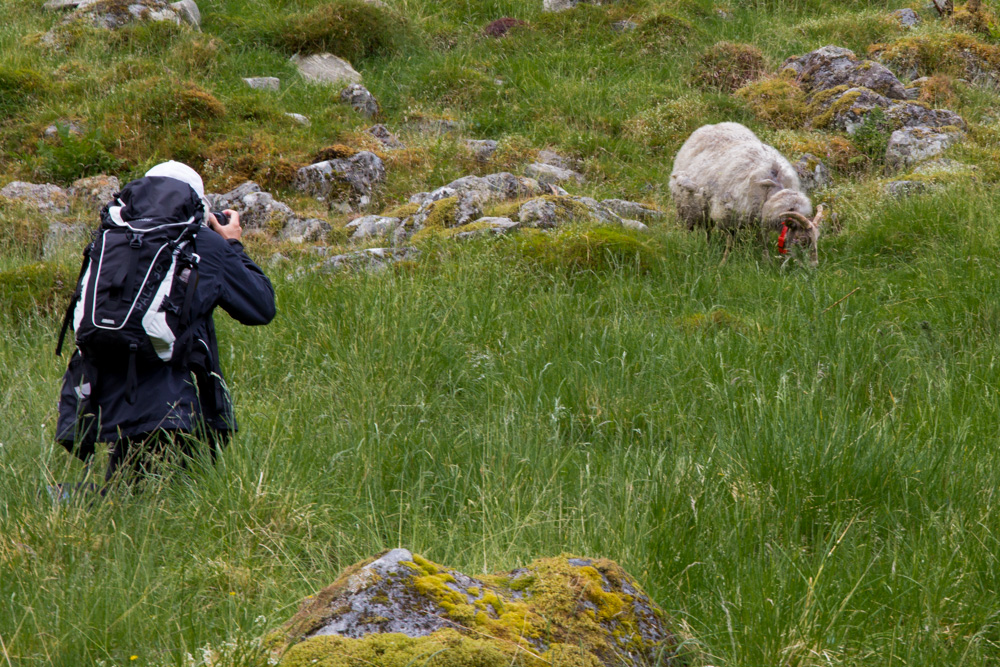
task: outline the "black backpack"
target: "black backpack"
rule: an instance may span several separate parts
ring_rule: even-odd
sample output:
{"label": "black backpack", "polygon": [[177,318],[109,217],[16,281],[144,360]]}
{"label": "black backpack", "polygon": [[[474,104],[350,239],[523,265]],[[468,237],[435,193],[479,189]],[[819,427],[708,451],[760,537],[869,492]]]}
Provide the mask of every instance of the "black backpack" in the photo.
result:
{"label": "black backpack", "polygon": [[173,363],[181,367],[187,365],[191,350],[191,307],[198,280],[198,258],[193,245],[205,219],[202,200],[190,186],[176,179],[161,177],[146,177],[128,183],[101,211],[101,224],[85,251],[77,286],[66,313],[56,352],[60,354],[67,330],[72,322],[77,348],[90,365],[99,368],[103,360],[128,358],[126,398],[131,404],[137,387],[136,362]]}

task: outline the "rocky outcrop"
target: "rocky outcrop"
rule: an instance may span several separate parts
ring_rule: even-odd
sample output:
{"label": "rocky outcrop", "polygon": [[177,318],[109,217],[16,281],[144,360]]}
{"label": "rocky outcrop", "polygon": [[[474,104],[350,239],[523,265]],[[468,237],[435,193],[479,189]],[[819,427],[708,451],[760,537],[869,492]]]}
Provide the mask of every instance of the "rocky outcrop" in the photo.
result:
{"label": "rocky outcrop", "polygon": [[325,662],[327,658],[393,667],[417,664],[420,656],[440,655],[442,664],[506,667],[517,664],[586,665],[593,667],[637,667],[655,664],[667,667],[681,664],[676,657],[679,643],[666,614],[619,565],[609,560],[565,556],[537,560],[525,567],[508,572],[475,578],[424,559],[404,549],[396,549],[348,568],[333,584],[307,599],[294,617],[263,640],[275,663],[291,665]]}
{"label": "rocky outcrop", "polygon": [[325,220],[313,218],[303,220],[297,217],[293,217],[287,223],[281,231],[279,235],[280,239],[296,243],[301,243],[322,241],[331,230],[331,225]]}
{"label": "rocky outcrop", "polygon": [[239,213],[241,226],[248,231],[281,232],[289,224],[297,221],[298,217],[288,205],[274,199],[271,194],[263,191],[258,184],[248,181],[228,193],[206,195],[212,210],[234,209]]}
{"label": "rocky outcrop", "polygon": [[385,168],[381,159],[376,155],[368,151],[361,151],[350,157],[323,161],[299,169],[293,185],[298,191],[321,198],[331,203],[342,203],[352,207],[357,206],[363,208],[369,204],[374,187],[385,180]]}
{"label": "rocky outcrop", "polygon": [[922,21],[913,9],[907,8],[895,10],[889,14],[902,28],[913,28],[919,26]]}
{"label": "rocky outcrop", "polygon": [[375,118],[380,112],[380,107],[375,97],[362,85],[356,83],[348,86],[341,91],[340,96],[340,100],[345,103],[350,104],[355,111],[368,118]]}
{"label": "rocky outcrop", "polygon": [[896,171],[906,169],[916,164],[938,155],[961,139],[961,133],[956,131],[939,131],[926,127],[907,127],[892,133],[887,146],[885,160],[888,168]]}
{"label": "rocky outcrop", "polygon": [[327,259],[315,268],[324,272],[332,272],[344,270],[354,270],[377,271],[383,270],[393,264],[407,260],[412,260],[418,257],[420,253],[418,249],[410,247],[402,247],[398,248],[371,248],[354,252],[336,255]]}
{"label": "rocky outcrop", "polygon": [[118,177],[101,175],[79,179],[72,184],[69,190],[69,194],[90,207],[93,211],[97,212],[106,204],[111,201],[112,197],[121,189]]}
{"label": "rocky outcrop", "polygon": [[825,188],[832,184],[832,177],[829,169],[823,160],[814,155],[806,153],[793,166],[799,178],[800,184],[807,193],[819,189]]}
{"label": "rocky outcrop", "polygon": [[470,150],[475,158],[481,162],[485,162],[489,160],[498,148],[498,143],[493,140],[477,140],[467,139],[465,142],[466,147]]}
{"label": "rocky outcrop", "polygon": [[5,198],[9,200],[20,202],[43,213],[65,213],[69,211],[70,205],[70,199],[68,193],[62,188],[53,184],[36,184],[18,181],[14,181],[0,189],[0,198]]}
{"label": "rocky outcrop", "polygon": [[383,147],[388,150],[396,150],[405,149],[405,145],[385,126],[381,124],[377,124],[367,129],[366,132],[379,140]]}
{"label": "rocky outcrop", "polygon": [[[172,3],[165,0],[130,0],[126,3],[119,0],[85,0],[76,4],[75,10],[66,18],[65,22],[81,20],[99,28],[114,30],[133,23],[167,21],[177,24],[189,24],[195,27],[200,26],[200,13],[195,3],[191,0],[184,0]],[[70,4],[63,4],[61,8],[69,8]]]}
{"label": "rocky outcrop", "polygon": [[402,220],[397,217],[393,217],[373,215],[368,215],[352,221],[346,225],[346,229],[352,232],[350,237],[355,240],[360,240],[375,236],[386,236],[396,229]]}
{"label": "rocky outcrop", "polygon": [[793,74],[796,82],[809,94],[844,86],[855,88],[865,88],[891,99],[902,100],[906,98],[904,86],[890,70],[875,61],[858,59],[856,55],[848,49],[835,46],[826,46],[801,56],[794,56],[786,60],[781,68],[781,72]]}
{"label": "rocky outcrop", "polygon": [[572,170],[544,163],[536,162],[525,167],[525,173],[528,177],[533,178],[542,183],[551,184],[561,183],[571,181],[581,184],[585,181],[583,175]]}
{"label": "rocky outcrop", "polygon": [[356,83],[361,83],[362,77],[351,65],[348,61],[328,53],[307,56],[302,56],[297,54],[291,58],[291,62],[295,65],[301,76],[309,82],[326,85],[342,85]]}

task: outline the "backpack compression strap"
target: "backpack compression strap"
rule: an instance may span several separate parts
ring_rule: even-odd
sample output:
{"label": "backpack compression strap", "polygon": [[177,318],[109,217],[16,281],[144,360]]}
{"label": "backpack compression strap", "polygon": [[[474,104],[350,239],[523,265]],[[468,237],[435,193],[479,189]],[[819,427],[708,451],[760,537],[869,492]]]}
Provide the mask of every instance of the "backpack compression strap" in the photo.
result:
{"label": "backpack compression strap", "polygon": [[63,321],[55,353],[57,356],[61,356],[62,347],[78,300],[80,298],[82,289],[81,282],[85,274],[90,262],[91,244],[86,247],[83,252],[84,257],[79,274],[75,291],[69,302]]}

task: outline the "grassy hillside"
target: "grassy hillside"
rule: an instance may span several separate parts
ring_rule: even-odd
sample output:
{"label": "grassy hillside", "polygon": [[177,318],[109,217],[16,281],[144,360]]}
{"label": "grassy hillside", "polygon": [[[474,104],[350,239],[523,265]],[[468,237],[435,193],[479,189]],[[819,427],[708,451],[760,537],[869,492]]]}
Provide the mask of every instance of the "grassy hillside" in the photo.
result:
{"label": "grassy hillside", "polygon": [[[849,665],[983,665],[1000,661],[1000,520],[994,507],[1000,487],[1000,360],[999,94],[995,87],[963,80],[951,50],[955,45],[1000,46],[997,30],[936,17],[922,2],[627,0],[547,15],[534,0],[388,0],[386,9],[348,0],[201,0],[202,31],[151,24],[109,33],[76,26],[54,50],[40,38],[58,20],[36,1],[0,0],[0,179],[61,183],[102,172],[128,180],[164,158],[185,160],[203,172],[209,190],[221,191],[251,178],[299,211],[327,218],[336,229],[322,245],[346,248],[343,217],[290,190],[291,174],[327,145],[382,149],[364,131],[370,124],[328,89],[302,83],[287,60],[292,53],[331,50],[351,59],[407,149],[383,154],[389,172],[375,209],[389,208],[465,174],[521,170],[545,147],[579,160],[588,183],[567,188],[575,194],[634,199],[671,211],[667,182],[674,154],[689,132],[705,122],[742,121],[794,160],[806,151],[829,157],[836,181],[818,196],[839,215],[839,229],[824,230],[818,270],[766,262],[748,240],[721,266],[722,246],[679,228],[672,214],[645,233],[586,227],[460,243],[427,239],[419,259],[380,273],[313,274],[315,251],[258,237],[247,244],[275,283],[280,316],[266,328],[247,329],[219,314],[220,350],[242,429],[218,465],[175,476],[92,507],[81,501],[53,506],[38,490],[47,482],[85,479],[86,471],[52,442],[62,360],[52,356],[60,315],[78,265],[73,253],[41,261],[44,226],[89,215],[81,209],[53,218],[15,204],[0,212],[0,665],[263,665],[253,641],[294,614],[300,600],[332,581],[343,566],[398,545],[472,574],[513,568],[542,555],[570,552],[616,559],[674,616],[690,642],[691,664],[735,667]],[[731,90],[708,87],[728,65],[702,56],[720,41],[754,45],[770,74],[787,58],[832,43],[865,55],[872,44],[893,44],[939,74],[936,103],[963,114],[971,130],[946,156],[975,167],[964,175],[932,177],[940,188],[901,200],[883,195],[884,164],[863,140],[797,125]],[[459,119],[462,135],[436,137],[405,129],[418,117]],[[489,164],[475,161],[461,139],[497,139],[501,148]],[[483,25],[505,15],[528,21],[501,40],[482,36]],[[914,6],[925,22],[908,33],[885,17],[891,9]],[[43,139],[45,127],[72,119],[86,126],[80,137]],[[280,76],[279,93],[248,90],[243,76]],[[286,111],[310,116],[309,128],[289,120]],[[611,24],[625,19],[637,28],[616,33]]]}

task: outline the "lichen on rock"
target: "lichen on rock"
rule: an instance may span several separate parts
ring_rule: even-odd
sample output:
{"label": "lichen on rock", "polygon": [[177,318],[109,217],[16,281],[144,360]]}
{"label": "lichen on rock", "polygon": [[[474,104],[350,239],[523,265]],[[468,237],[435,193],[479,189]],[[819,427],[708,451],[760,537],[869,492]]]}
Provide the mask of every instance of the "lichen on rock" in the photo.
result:
{"label": "lichen on rock", "polygon": [[338,667],[376,661],[385,667],[402,667],[415,662],[439,666],[478,665],[482,667],[562,665],[566,667],[596,667],[683,664],[675,634],[670,630],[667,616],[622,568],[610,560],[578,558],[566,555],[538,560],[511,572],[473,578],[401,549],[396,549],[347,569],[333,584],[306,602],[294,617],[264,640],[272,655],[283,666],[317,665]]}

